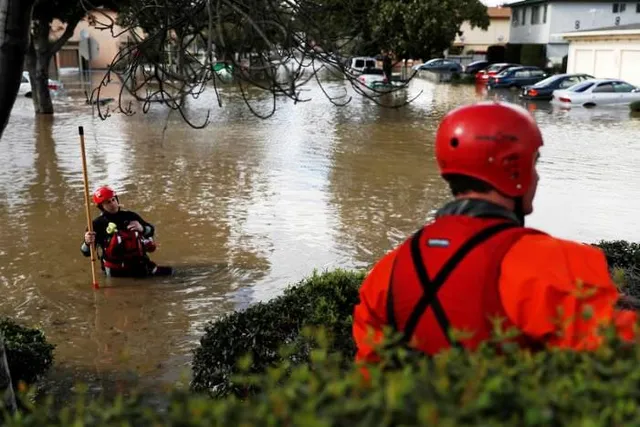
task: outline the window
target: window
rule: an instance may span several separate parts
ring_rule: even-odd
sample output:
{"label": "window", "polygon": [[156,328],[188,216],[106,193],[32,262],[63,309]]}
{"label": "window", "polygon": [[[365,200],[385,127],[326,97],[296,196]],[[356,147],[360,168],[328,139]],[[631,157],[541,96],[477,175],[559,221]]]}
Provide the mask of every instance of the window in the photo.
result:
{"label": "window", "polygon": [[628,93],[632,92],[635,88],[635,87],[629,84],[622,82],[613,82],[613,84],[615,92],[622,93]]}
{"label": "window", "polygon": [[539,24],[540,22],[540,7],[538,6],[534,6],[532,7],[531,20],[531,24],[534,25]]}
{"label": "window", "polygon": [[640,13],[640,2],[639,2],[637,3],[636,4],[636,13]]}
{"label": "window", "polygon": [[608,93],[615,92],[615,90],[612,83],[608,82],[606,83],[602,83],[600,84],[592,90],[592,93]]}
{"label": "window", "polygon": [[543,70],[530,70],[531,76],[536,77],[544,76],[545,74]]}
{"label": "window", "polygon": [[595,83],[591,82],[585,82],[583,83],[582,83],[575,85],[572,89],[573,92],[583,92],[590,88]]}
{"label": "window", "polygon": [[612,8],[612,12],[615,13],[621,13],[625,12],[626,8],[626,3],[613,3]]}
{"label": "window", "polygon": [[522,24],[525,25],[526,23],[526,17],[527,13],[526,13],[528,8],[524,7],[526,8],[522,8],[522,14],[520,22],[524,23]]}
{"label": "window", "polygon": [[522,70],[515,72],[514,78],[525,78],[530,77],[530,73],[529,70]]}
{"label": "window", "polygon": [[[546,3],[543,8],[543,14],[542,23],[546,23],[547,19],[547,9],[548,5]],[[638,3],[639,4],[640,6],[640,3]]]}
{"label": "window", "polygon": [[24,83],[29,83],[29,80],[23,75],[22,74],[21,83],[21,84]]}

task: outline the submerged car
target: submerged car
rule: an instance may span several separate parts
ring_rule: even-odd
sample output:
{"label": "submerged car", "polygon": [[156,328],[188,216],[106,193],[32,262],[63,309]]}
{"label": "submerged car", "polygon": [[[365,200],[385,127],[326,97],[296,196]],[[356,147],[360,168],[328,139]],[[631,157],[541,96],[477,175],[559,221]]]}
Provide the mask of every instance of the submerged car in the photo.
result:
{"label": "submerged car", "polygon": [[[19,88],[18,95],[23,95],[29,97],[31,96],[31,84],[30,77],[28,71],[23,71],[22,76],[21,83]],[[50,92],[54,95],[65,88],[62,82],[56,80],[48,79],[48,87]]]}
{"label": "submerged car", "polygon": [[487,83],[488,89],[509,88],[519,87],[534,84],[548,76],[541,68],[534,66],[522,66],[520,67],[511,67],[506,69],[500,73],[489,77]]}
{"label": "submerged car", "polygon": [[521,99],[532,100],[551,100],[553,96],[553,91],[559,89],[567,89],[576,84],[587,80],[594,79],[592,75],[578,73],[574,74],[566,74],[556,74],[548,77],[540,81],[533,85],[524,86],[519,96]]}
{"label": "submerged car", "polygon": [[599,105],[627,105],[635,101],[640,101],[640,88],[620,79],[591,79],[577,84],[565,89],[553,91],[553,96],[552,103],[565,107],[577,106],[592,107]]}

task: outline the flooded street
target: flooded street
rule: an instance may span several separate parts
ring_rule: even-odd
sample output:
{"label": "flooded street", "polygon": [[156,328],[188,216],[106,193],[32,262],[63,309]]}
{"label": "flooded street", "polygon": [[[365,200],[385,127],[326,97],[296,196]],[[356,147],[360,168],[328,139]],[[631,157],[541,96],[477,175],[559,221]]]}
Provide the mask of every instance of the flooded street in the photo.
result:
{"label": "flooded street", "polygon": [[[138,104],[132,117],[116,113],[103,122],[87,103],[76,75],[62,76],[69,96],[55,101],[55,117],[34,117],[31,100],[20,96],[2,140],[0,179],[0,288],[3,296],[0,313],[27,325],[39,325],[56,348],[53,376],[85,380],[97,390],[112,382],[152,387],[188,379],[192,349],[198,343],[204,324],[231,310],[278,295],[282,288],[311,274],[314,269],[367,267],[416,229],[449,197],[433,159],[433,137],[440,117],[453,107],[487,97],[472,86],[437,85],[424,80],[413,80],[405,96],[409,99],[422,92],[412,104],[400,109],[386,109],[356,95],[346,107],[333,106],[314,82],[303,95],[313,100],[295,105],[291,100],[278,100],[278,110],[266,121],[252,115],[234,90],[223,90],[223,108],[218,108],[212,90],[192,103],[191,117],[199,124],[211,107],[211,124],[201,131],[187,126],[178,114],[154,104],[146,115]],[[563,237],[589,242],[605,239],[640,240],[640,231],[635,222],[640,205],[640,118],[631,118],[627,107],[555,111],[546,103],[528,106],[541,127],[545,141],[539,168],[541,178],[535,209],[527,224]],[[84,126],[90,190],[107,183],[115,188],[125,209],[131,209],[156,226],[158,249],[151,257],[154,261],[178,267],[175,277],[145,280],[98,278],[103,289],[92,291],[90,261],[79,250],[86,223],[78,126]],[[273,99],[263,96],[253,98],[252,107],[268,113]],[[345,82],[329,82],[324,88],[335,95],[345,90]],[[102,96],[116,96],[118,88],[110,84]],[[498,96],[516,99],[514,94],[503,93]]]}

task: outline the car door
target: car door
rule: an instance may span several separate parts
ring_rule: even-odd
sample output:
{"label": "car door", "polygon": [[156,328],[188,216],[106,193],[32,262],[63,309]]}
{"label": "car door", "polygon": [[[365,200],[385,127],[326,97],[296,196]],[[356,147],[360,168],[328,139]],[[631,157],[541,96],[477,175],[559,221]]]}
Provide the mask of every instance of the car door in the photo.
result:
{"label": "car door", "polygon": [[636,88],[632,85],[622,81],[614,81],[613,84],[615,91],[619,96],[617,103],[624,104],[628,104],[640,98],[639,93],[635,93],[633,92]]}
{"label": "car door", "polygon": [[600,82],[593,87],[591,91],[591,102],[598,104],[613,104],[617,102],[619,98],[619,94],[616,93],[612,82]]}
{"label": "car door", "polygon": [[546,77],[546,75],[543,70],[537,69],[530,69],[530,76],[526,84],[528,84],[532,85],[542,80]]}

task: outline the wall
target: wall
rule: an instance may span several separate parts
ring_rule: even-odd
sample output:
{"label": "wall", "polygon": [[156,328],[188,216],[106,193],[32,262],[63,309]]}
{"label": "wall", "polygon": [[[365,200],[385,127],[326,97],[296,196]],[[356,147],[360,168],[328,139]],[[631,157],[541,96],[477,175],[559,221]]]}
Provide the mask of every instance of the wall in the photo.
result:
{"label": "wall", "polygon": [[[512,7],[512,17],[510,22],[511,26],[510,33],[510,43],[515,44],[525,44],[534,43],[545,44],[549,42],[549,33],[551,14],[551,6],[546,3],[541,3],[530,6],[522,6]],[[539,19],[538,23],[531,24],[533,7],[538,8]],[[524,9],[524,22],[522,22],[522,15]],[[547,8],[546,17],[545,16],[545,7]]]}
{"label": "wall", "polygon": [[[121,44],[126,42],[129,36],[129,32],[121,33],[123,29],[116,25],[113,30],[114,34],[121,34],[114,39],[110,30],[100,30],[91,25],[86,16],[77,26],[72,37],[69,41],[71,45],[80,41],[80,33],[83,29],[87,30],[91,38],[98,43],[98,56],[90,60],[90,67],[94,69],[104,69],[108,68],[115,56],[118,54]],[[108,11],[93,12],[99,23],[111,23],[105,15],[115,20],[118,15],[114,12]],[[64,30],[66,26],[58,21],[53,22],[51,36],[56,38],[60,36]]]}
{"label": "wall", "polygon": [[457,35],[453,45],[465,45],[465,52],[470,49],[485,50],[492,45],[504,45],[509,41],[510,29],[510,23],[509,19],[501,18],[503,19],[491,19],[490,25],[486,31],[476,26],[473,30],[466,20],[461,26],[459,30],[463,32],[464,41]]}
{"label": "wall", "polygon": [[567,68],[568,73],[582,72],[591,74],[598,78],[619,78],[627,81],[632,84],[640,86],[640,40],[640,35],[621,38],[607,37],[591,38],[587,40],[571,40],[569,47],[569,54]]}

